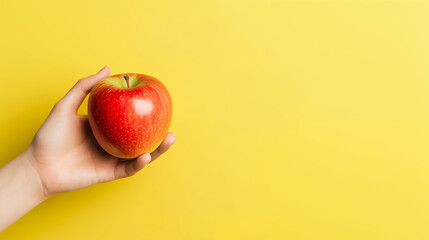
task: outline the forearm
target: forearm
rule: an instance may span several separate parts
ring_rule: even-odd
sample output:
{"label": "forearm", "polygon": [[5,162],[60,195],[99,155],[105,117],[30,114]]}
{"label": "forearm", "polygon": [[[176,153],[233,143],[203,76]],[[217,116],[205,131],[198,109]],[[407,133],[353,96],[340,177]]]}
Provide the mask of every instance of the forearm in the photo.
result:
{"label": "forearm", "polygon": [[31,156],[30,152],[26,149],[23,153],[0,169],[0,232],[24,215],[33,208],[42,202],[47,198],[44,193],[40,178],[37,173],[37,171],[33,168],[29,159]]}

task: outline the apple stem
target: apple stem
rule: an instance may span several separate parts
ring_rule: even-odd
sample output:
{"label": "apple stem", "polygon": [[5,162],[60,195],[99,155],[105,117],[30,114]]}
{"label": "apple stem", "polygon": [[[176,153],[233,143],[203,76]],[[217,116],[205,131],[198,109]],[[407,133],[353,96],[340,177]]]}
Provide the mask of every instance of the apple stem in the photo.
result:
{"label": "apple stem", "polygon": [[124,76],[125,81],[126,79],[127,88],[130,88],[129,83],[129,75],[128,74]]}

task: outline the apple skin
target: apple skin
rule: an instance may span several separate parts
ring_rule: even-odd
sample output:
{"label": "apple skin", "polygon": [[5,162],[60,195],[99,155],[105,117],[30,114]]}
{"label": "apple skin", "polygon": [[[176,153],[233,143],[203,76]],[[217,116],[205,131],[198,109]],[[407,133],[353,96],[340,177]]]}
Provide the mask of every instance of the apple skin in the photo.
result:
{"label": "apple skin", "polygon": [[[151,153],[160,145],[167,134],[172,117],[172,102],[171,97],[166,88],[160,81],[153,77],[147,75],[135,73],[114,75],[102,80],[94,86],[89,97],[88,106],[88,117],[91,128],[96,139],[100,146],[107,152],[115,157],[127,159],[135,158],[145,153]],[[136,86],[131,86],[127,87],[129,81],[124,78],[133,79]]]}

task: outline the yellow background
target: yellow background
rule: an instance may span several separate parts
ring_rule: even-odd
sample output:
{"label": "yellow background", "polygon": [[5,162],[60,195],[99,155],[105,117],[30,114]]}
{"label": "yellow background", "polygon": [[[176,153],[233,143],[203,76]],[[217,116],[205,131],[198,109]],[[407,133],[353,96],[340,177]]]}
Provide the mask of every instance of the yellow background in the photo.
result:
{"label": "yellow background", "polygon": [[[158,77],[168,87],[174,102],[174,114],[171,129],[179,139],[169,152],[134,177],[55,196],[40,205],[1,234],[0,239],[297,239],[402,239],[413,240],[429,238],[429,1],[295,1],[265,0],[143,1],[139,0],[105,1],[22,1],[2,0],[0,4],[1,37],[0,42],[0,149],[2,166],[26,148],[52,107],[78,79],[94,73],[107,63],[113,73],[138,72]],[[84,104],[79,113],[87,112]]]}

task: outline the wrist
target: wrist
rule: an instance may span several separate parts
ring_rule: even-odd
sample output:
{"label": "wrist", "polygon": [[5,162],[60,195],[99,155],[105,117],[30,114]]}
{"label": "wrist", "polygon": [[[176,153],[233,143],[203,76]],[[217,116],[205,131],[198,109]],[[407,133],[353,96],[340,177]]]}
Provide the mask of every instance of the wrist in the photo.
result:
{"label": "wrist", "polygon": [[20,155],[5,165],[0,170],[0,232],[25,214],[33,208],[48,198],[48,196],[45,192],[39,175],[32,164],[32,157],[28,149]]}
{"label": "wrist", "polygon": [[16,161],[16,165],[17,171],[20,171],[22,175],[26,190],[30,197],[36,201],[41,202],[45,200],[51,196],[47,191],[44,185],[41,177],[35,166],[35,160],[32,154],[30,146],[20,155],[12,161]]}

